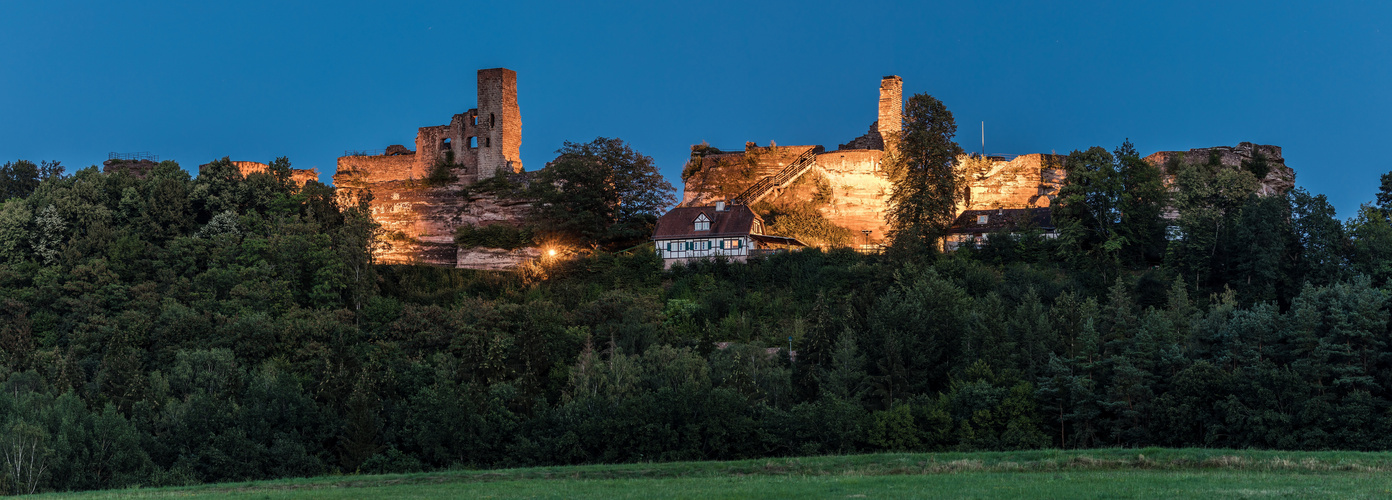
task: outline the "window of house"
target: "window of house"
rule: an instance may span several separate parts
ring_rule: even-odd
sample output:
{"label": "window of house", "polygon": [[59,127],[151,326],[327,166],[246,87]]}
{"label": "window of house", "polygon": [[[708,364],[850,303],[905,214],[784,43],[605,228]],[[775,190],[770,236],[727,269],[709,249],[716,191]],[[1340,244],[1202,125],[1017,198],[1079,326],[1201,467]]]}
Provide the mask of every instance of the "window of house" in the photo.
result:
{"label": "window of house", "polygon": [[477,137],[470,136],[472,137],[468,137],[469,148],[474,149],[478,147]]}
{"label": "window of house", "polygon": [[668,242],[667,247],[668,252],[677,252],[682,250],[683,246],[681,242]]}
{"label": "window of house", "polygon": [[735,250],[741,248],[742,241],[739,239],[726,239],[721,241],[721,248],[727,250]]}
{"label": "window of house", "polygon": [[987,224],[989,217],[988,215],[978,215],[977,218],[977,224]]}
{"label": "window of house", "polygon": [[710,222],[708,218],[703,213],[698,215],[698,216],[694,222],[694,231],[708,231],[710,228]]}

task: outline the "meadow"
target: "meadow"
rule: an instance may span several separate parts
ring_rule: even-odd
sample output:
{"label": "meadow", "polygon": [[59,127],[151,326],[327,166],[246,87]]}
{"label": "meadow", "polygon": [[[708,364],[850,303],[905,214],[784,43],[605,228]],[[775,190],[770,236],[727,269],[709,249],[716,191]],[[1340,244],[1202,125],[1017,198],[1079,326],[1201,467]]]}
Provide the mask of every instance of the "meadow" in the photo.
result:
{"label": "meadow", "polygon": [[411,474],[351,475],[164,488],[132,488],[71,494],[41,495],[37,498],[128,499],[191,498],[221,499],[460,498],[1165,498],[1384,498],[1392,495],[1392,452],[1303,452],[1150,448],[1066,451],[876,454],[751,460],[544,467],[495,470],[461,470]]}

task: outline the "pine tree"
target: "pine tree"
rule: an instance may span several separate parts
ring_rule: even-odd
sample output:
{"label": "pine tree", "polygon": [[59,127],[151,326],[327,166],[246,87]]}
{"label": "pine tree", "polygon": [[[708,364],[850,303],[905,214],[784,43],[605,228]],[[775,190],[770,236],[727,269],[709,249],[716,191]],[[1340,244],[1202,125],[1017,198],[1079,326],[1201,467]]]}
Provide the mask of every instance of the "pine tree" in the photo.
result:
{"label": "pine tree", "polygon": [[885,168],[894,182],[886,215],[895,252],[902,256],[920,255],[934,251],[956,216],[958,204],[965,199],[965,181],[954,163],[963,150],[953,140],[957,128],[952,113],[937,99],[925,94],[916,94],[907,100],[904,111],[904,128],[899,138],[892,138],[898,146],[885,162]]}

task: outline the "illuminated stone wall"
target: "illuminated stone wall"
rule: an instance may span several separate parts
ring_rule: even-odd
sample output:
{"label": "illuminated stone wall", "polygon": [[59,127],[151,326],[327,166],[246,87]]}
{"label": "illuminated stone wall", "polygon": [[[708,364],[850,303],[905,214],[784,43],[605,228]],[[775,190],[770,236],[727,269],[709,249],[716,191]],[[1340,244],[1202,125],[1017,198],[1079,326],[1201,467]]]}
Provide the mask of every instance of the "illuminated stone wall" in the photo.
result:
{"label": "illuminated stone wall", "polygon": [[[266,173],[269,169],[269,165],[260,162],[240,161],[232,161],[231,163],[236,166],[243,177],[255,173]],[[302,185],[307,182],[312,181],[319,181],[319,174],[316,169],[295,169],[291,168],[291,180],[296,183]]]}

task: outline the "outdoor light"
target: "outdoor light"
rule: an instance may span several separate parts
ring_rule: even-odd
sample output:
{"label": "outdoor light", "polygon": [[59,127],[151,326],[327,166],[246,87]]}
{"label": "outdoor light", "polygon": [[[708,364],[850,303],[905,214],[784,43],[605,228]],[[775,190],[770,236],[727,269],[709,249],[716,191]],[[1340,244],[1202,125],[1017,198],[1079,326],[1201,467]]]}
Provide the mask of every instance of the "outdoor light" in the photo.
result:
{"label": "outdoor light", "polygon": [[550,256],[555,256],[557,252],[556,251],[555,249],[550,249],[548,252]]}

